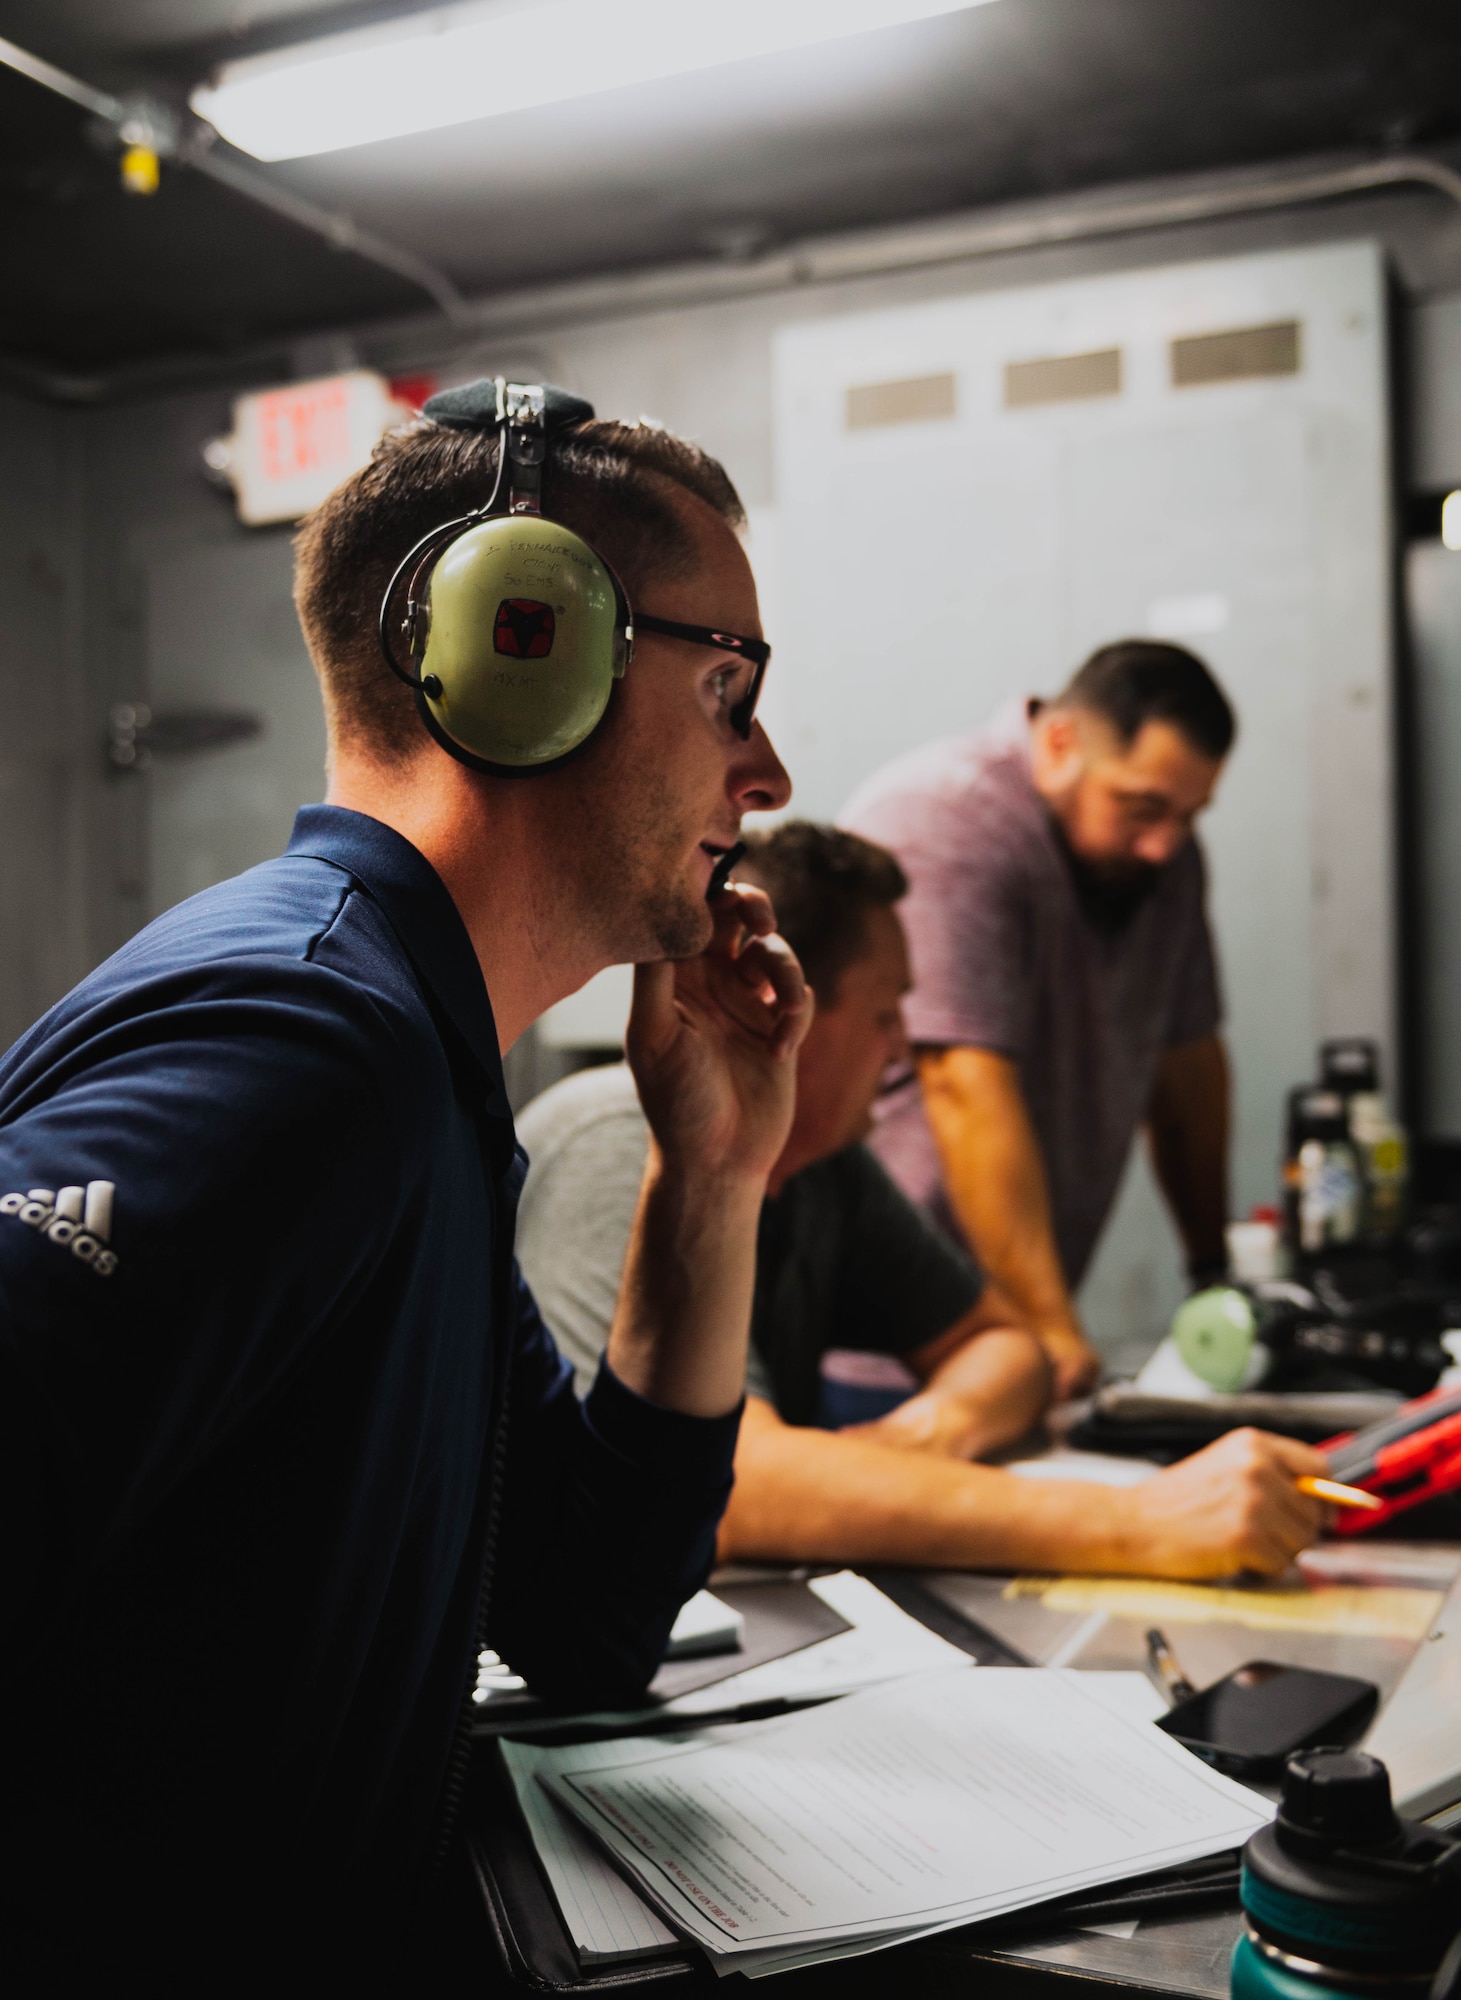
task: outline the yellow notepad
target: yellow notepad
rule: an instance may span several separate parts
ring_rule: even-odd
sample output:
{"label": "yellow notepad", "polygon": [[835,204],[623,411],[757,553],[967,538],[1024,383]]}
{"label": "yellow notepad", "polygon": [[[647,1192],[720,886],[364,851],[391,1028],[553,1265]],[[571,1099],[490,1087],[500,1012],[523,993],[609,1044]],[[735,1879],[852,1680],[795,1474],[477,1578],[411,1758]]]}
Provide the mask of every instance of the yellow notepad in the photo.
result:
{"label": "yellow notepad", "polygon": [[1034,1598],[1052,1612],[1104,1614],[1147,1622],[1226,1623],[1258,1630],[1288,1630],[1350,1636],[1423,1640],[1441,1603],[1441,1592],[1409,1587],[1320,1586],[1308,1589],[1285,1586],[1182,1583],[1139,1578],[1019,1576],[1010,1582],[1003,1593],[1006,1598]]}

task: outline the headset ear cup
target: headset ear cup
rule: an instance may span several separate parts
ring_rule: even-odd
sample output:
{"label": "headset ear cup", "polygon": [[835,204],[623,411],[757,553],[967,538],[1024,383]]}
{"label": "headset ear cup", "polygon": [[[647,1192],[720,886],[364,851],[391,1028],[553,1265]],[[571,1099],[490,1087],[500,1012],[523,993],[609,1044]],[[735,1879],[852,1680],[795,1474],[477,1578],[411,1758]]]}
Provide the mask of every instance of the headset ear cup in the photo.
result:
{"label": "headset ear cup", "polygon": [[535,516],[489,518],[466,531],[445,549],[434,566],[426,596],[430,616],[419,668],[439,692],[419,694],[418,705],[435,740],[476,768],[521,774],[552,768],[582,748],[604,717],[615,679],[620,676],[628,610],[614,574],[589,545],[569,529]]}

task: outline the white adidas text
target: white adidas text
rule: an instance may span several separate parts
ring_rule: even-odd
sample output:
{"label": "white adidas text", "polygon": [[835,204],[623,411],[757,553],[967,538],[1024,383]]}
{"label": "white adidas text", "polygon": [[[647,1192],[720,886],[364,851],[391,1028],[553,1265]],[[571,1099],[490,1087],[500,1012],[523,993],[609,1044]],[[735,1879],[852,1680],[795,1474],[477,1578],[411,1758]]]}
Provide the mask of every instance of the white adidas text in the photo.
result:
{"label": "white adidas text", "polygon": [[100,1277],[109,1277],[118,1266],[118,1256],[109,1246],[115,1190],[114,1183],[94,1180],[83,1187],[77,1184],[56,1190],[37,1189],[0,1196],[0,1215],[9,1215],[41,1233],[50,1242],[67,1250]]}

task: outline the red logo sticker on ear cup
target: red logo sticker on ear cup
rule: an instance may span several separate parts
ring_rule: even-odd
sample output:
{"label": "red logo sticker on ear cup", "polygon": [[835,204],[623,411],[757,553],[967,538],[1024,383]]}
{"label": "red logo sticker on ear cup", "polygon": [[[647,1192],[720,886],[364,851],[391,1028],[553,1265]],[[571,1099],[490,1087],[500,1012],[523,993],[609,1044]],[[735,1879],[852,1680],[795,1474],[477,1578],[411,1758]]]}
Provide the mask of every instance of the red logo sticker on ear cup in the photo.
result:
{"label": "red logo sticker on ear cup", "polygon": [[494,625],[494,650],[499,654],[522,659],[545,658],[551,651],[555,630],[555,615],[551,606],[534,600],[515,598],[500,601]]}

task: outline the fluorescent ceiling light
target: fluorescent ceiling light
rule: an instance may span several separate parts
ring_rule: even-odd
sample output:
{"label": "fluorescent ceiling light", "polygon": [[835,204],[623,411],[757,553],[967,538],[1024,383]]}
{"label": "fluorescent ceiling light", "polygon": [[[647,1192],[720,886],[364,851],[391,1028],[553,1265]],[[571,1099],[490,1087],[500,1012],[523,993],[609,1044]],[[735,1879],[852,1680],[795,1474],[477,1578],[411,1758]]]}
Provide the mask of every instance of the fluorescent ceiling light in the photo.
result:
{"label": "fluorescent ceiling light", "polygon": [[224,66],[215,83],[194,92],[192,107],[234,145],[262,160],[317,154],[583,96],[965,10],[986,0],[543,0],[543,4],[498,0],[498,4],[443,7],[377,28],[326,38]]}

